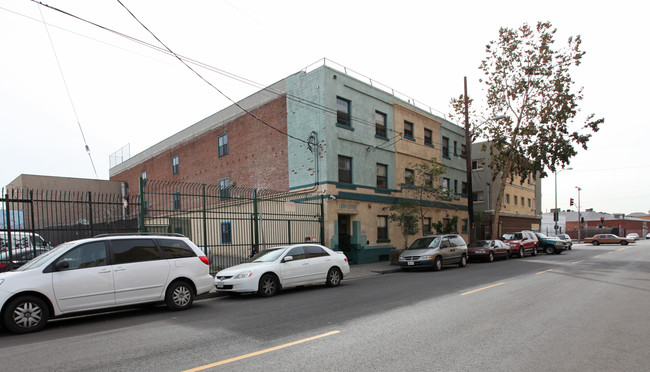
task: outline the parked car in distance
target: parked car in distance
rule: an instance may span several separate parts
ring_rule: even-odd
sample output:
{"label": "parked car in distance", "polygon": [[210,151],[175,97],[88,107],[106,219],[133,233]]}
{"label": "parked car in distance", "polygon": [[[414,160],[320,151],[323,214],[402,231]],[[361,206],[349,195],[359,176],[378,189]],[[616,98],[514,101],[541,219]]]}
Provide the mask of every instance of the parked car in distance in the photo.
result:
{"label": "parked car in distance", "polygon": [[39,234],[27,231],[13,231],[9,232],[5,231],[0,231],[0,251],[4,251],[8,250],[10,246],[15,249],[26,248],[40,248],[47,249],[51,248],[50,243],[43,239]]}
{"label": "parked car in distance", "polygon": [[333,251],[321,245],[305,243],[270,248],[262,251],[250,258],[244,263],[227,268],[218,272],[214,279],[214,284],[218,292],[231,293],[257,293],[261,296],[268,297],[277,294],[281,289],[305,285],[325,285],[329,287],[339,286],[343,279],[350,271],[348,260],[343,252]]}
{"label": "parked car in distance", "polygon": [[558,233],[557,238],[561,240],[566,243],[568,247],[568,251],[572,249],[572,241],[571,237],[567,234],[559,234]]}
{"label": "parked car in distance", "polygon": [[542,250],[548,255],[555,254],[559,254],[563,251],[568,249],[567,244],[563,241],[556,237],[549,237],[541,233],[535,233],[539,241],[539,245]]}
{"label": "parked car in distance", "polygon": [[20,248],[22,249],[7,250],[0,253],[0,272],[8,271],[13,270],[21,266],[29,261],[34,258],[48,251],[50,249],[42,248]]}
{"label": "parked car in distance", "polygon": [[650,239],[650,233],[648,233],[645,238],[648,239]]}
{"label": "parked car in distance", "polygon": [[510,246],[499,240],[479,240],[473,242],[468,245],[468,259],[480,259],[489,262],[493,262],[495,258],[499,258],[510,259]]}
{"label": "parked car in distance", "polygon": [[152,302],[165,302],[171,310],[185,310],[191,306],[195,296],[212,290],[213,278],[209,272],[209,261],[199,248],[187,238],[178,234],[113,234],[66,242],[35,258],[14,271],[0,273],[0,318],[6,329],[14,333],[26,333],[41,330],[50,318],[77,313]]}
{"label": "parked car in distance", "polygon": [[631,233],[626,235],[626,238],[630,238],[635,240],[635,241],[639,240],[639,235],[636,233]]}
{"label": "parked car in distance", "polygon": [[523,231],[503,234],[500,239],[510,246],[511,255],[516,255],[522,259],[527,253],[532,256],[536,256],[539,245],[538,239],[534,232],[525,230]]}
{"label": "parked car in distance", "polygon": [[418,268],[429,268],[439,272],[445,265],[457,265],[460,267],[465,267],[467,263],[467,254],[468,248],[463,238],[456,234],[443,234],[423,237],[417,239],[406,249],[399,255],[399,264],[402,270],[407,271]]}
{"label": "parked car in distance", "polygon": [[630,243],[634,243],[635,241],[634,239],[622,237],[612,234],[597,234],[590,238],[585,238],[584,241],[586,243],[592,243],[593,245],[608,244],[617,244],[626,245]]}

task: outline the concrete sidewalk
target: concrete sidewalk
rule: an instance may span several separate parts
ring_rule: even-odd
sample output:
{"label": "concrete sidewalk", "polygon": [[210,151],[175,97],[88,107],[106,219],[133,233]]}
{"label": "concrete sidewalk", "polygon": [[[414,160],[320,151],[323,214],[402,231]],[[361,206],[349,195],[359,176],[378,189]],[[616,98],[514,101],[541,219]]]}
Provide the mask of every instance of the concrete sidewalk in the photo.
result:
{"label": "concrete sidewalk", "polygon": [[399,265],[391,265],[389,261],[384,261],[382,262],[371,263],[363,264],[358,264],[350,265],[350,273],[344,277],[344,280],[349,279],[355,279],[368,277],[390,273],[396,272],[401,270]]}

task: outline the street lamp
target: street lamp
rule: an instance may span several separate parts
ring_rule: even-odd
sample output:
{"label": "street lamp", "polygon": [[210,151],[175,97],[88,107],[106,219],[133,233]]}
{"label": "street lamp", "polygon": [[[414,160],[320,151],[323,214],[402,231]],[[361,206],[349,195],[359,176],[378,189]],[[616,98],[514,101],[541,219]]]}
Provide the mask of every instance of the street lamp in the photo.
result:
{"label": "street lamp", "polygon": [[557,174],[565,170],[573,170],[572,166],[567,168],[563,168],[558,171],[554,171],[555,181],[555,207],[553,212],[554,216],[554,228],[555,234],[557,237],[558,232],[558,228],[559,212],[557,205]]}
{"label": "street lamp", "polygon": [[580,243],[581,235],[581,223],[580,204],[580,194],[581,188],[577,186],[574,187],[577,188],[578,192],[578,243]]}

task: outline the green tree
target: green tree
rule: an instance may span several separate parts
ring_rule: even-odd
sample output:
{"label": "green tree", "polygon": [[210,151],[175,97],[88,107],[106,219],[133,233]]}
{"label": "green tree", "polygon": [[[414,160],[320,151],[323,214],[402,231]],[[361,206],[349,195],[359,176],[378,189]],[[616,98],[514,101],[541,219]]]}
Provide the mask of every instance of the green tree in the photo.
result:
{"label": "green tree", "polygon": [[398,204],[391,205],[390,209],[391,213],[389,217],[391,221],[397,222],[401,229],[404,238],[405,250],[408,246],[408,236],[416,234],[419,232],[417,209],[415,202],[407,200],[403,200]]}
{"label": "green tree", "polygon": [[457,233],[457,226],[459,218],[456,214],[453,217],[443,222],[444,221],[437,221],[437,222],[433,224],[433,226],[438,234]]}
{"label": "green tree", "polygon": [[442,186],[441,176],[446,173],[446,167],[438,163],[435,157],[428,161],[424,161],[416,163],[410,163],[409,166],[414,170],[413,179],[407,181],[407,187],[414,191],[420,219],[420,225],[424,226],[424,219],[427,215],[427,207],[432,200],[450,200],[452,191]]}
{"label": "green tree", "polygon": [[[564,167],[577,152],[575,146],[580,146],[585,150],[592,133],[598,131],[598,125],[604,123],[604,119],[594,119],[594,114],[588,115],[579,130],[572,132],[568,126],[574,122],[579,111],[578,103],[583,99],[582,87],[576,89],[569,70],[575,66],[579,66],[585,53],[581,49],[581,36],[569,37],[566,47],[555,49],[555,31],[550,22],[539,22],[535,28],[525,24],[517,29],[500,28],[498,39],[489,43],[486,47],[487,56],[481,63],[479,68],[485,75],[481,81],[486,87],[487,117],[501,117],[500,119],[483,121],[482,125],[473,124],[472,137],[483,137],[490,143],[491,165],[494,180],[500,179],[500,189],[496,199],[492,229],[493,234],[498,234],[499,218],[505,186],[517,178],[522,184],[529,175],[545,177],[547,167],[552,173],[559,167]],[[462,96],[458,99],[451,99],[455,118],[460,117],[464,109]]]}

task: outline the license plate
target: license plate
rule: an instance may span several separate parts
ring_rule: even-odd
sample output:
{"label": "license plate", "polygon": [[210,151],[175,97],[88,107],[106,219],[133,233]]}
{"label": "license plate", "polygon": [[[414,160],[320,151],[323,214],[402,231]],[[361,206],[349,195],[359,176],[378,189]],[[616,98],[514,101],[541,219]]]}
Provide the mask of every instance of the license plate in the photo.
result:
{"label": "license plate", "polygon": [[217,288],[223,288],[224,286],[224,284],[222,283],[218,283],[217,286]]}
{"label": "license plate", "polygon": [[407,265],[412,266],[414,265],[414,262],[410,261],[407,263]]}

